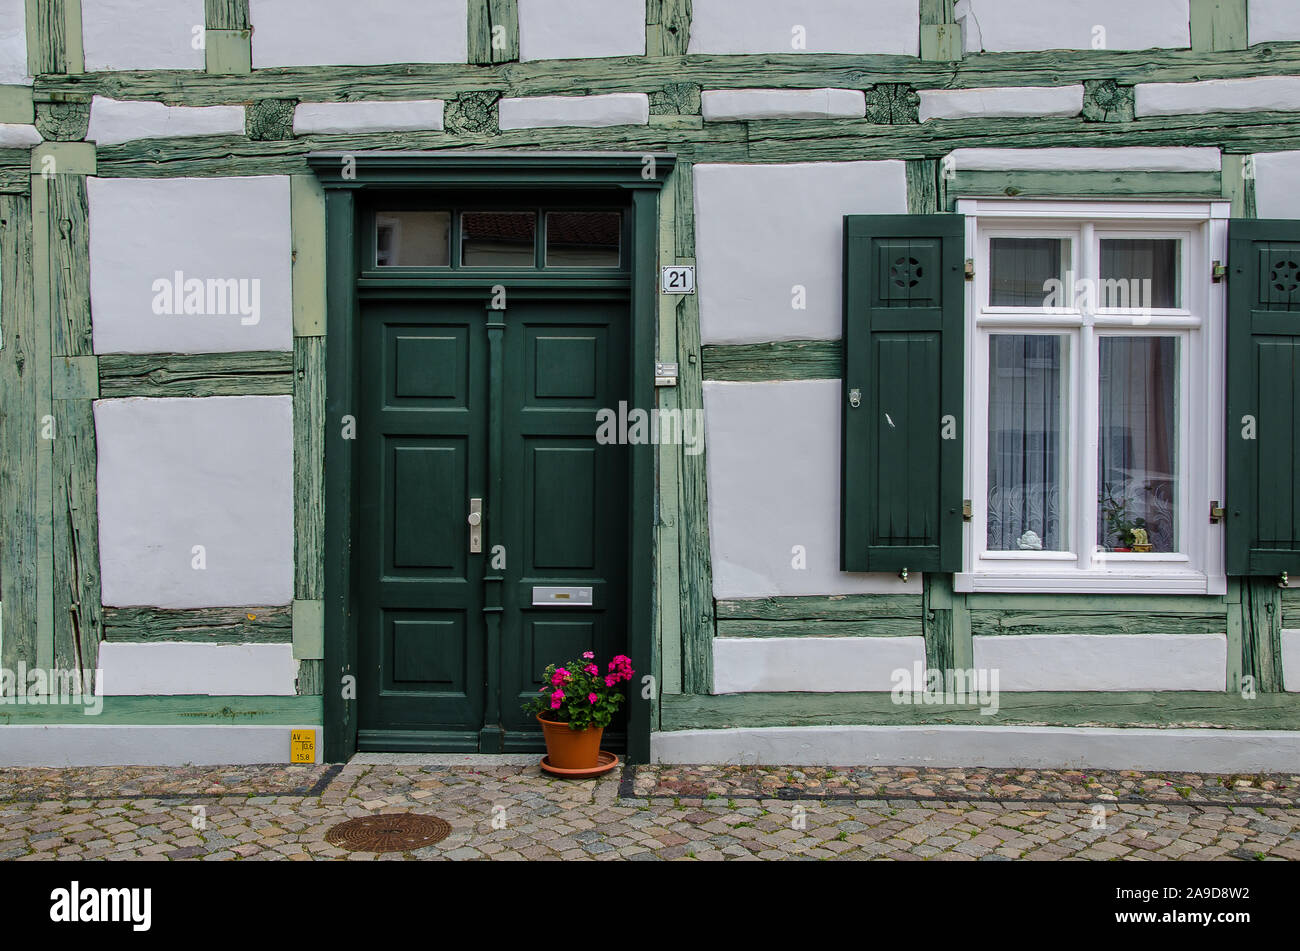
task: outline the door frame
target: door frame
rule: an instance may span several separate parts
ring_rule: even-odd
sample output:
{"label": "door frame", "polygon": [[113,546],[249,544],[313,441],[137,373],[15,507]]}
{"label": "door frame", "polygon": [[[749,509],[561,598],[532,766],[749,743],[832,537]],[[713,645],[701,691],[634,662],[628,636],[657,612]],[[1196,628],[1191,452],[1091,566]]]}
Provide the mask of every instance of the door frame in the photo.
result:
{"label": "door frame", "polygon": [[[510,189],[544,190],[562,197],[566,190],[615,190],[632,192],[629,367],[632,405],[649,409],[655,405],[654,373],[660,192],[676,161],[671,153],[446,152],[314,152],[306,160],[326,191],[326,349],[324,513],[324,602],[323,751],[325,762],[345,762],[357,749],[358,714],[355,688],[346,696],[347,679],[358,674],[358,635],[356,613],[356,576],[351,556],[357,532],[357,439],[343,439],[343,416],[355,415],[359,388],[357,283],[361,242],[359,193],[372,194],[388,190],[487,190],[494,195]],[[654,566],[654,445],[629,445],[629,535],[627,649],[635,670],[651,674]],[[633,683],[628,695],[627,758],[632,763],[649,761],[651,703]]]}

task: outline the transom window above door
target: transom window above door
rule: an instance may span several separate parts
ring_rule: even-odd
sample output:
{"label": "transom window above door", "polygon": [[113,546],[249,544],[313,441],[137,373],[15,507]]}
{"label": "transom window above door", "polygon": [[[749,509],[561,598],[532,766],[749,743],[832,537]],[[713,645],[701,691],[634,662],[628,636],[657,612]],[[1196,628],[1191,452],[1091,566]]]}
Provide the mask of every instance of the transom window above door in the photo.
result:
{"label": "transom window above door", "polygon": [[619,209],[514,207],[495,205],[491,207],[443,209],[380,207],[373,212],[371,236],[373,268],[380,269],[416,268],[460,270],[513,268],[534,270],[615,269],[626,268],[624,231],[625,217]]}
{"label": "transom window above door", "polygon": [[1210,499],[1222,498],[1221,425],[1224,395],[1222,289],[1212,281],[1212,262],[1226,258],[1226,205],[1216,202],[1155,204],[962,200],[975,278],[967,284],[967,485],[971,503],[961,590],[1016,591],[1124,591],[1218,593],[1223,589],[1221,541],[1207,522]]}

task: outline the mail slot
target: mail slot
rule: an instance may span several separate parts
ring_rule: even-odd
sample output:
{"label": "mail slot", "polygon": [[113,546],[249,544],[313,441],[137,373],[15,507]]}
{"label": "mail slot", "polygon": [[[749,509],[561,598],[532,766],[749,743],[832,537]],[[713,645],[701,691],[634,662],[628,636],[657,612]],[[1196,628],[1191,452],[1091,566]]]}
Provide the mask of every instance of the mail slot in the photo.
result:
{"label": "mail slot", "polygon": [[532,591],[532,606],[574,606],[591,607],[593,603],[593,588],[589,586],[563,587],[548,586],[533,586]]}

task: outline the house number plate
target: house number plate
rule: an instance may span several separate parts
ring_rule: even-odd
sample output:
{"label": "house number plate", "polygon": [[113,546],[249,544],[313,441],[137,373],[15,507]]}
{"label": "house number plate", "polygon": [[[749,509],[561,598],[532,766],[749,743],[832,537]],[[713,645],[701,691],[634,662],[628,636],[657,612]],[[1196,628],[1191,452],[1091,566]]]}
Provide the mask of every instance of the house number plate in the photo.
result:
{"label": "house number plate", "polygon": [[532,590],[532,606],[568,606],[589,607],[593,606],[593,590],[592,586],[570,587],[534,586]]}
{"label": "house number plate", "polygon": [[688,294],[693,295],[695,291],[695,266],[663,266],[662,271],[662,281],[661,290],[663,294]]}

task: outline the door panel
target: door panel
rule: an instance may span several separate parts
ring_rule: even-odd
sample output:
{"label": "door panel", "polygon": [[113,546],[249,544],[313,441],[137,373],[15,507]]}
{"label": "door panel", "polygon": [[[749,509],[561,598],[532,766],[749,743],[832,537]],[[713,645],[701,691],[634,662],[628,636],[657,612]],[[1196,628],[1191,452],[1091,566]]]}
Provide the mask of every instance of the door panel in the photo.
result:
{"label": "door panel", "polygon": [[485,479],[486,416],[472,407],[471,393],[483,387],[485,336],[481,304],[439,302],[414,304],[368,304],[363,307],[360,346],[362,403],[357,423],[359,446],[359,660],[360,742],[365,749],[386,746],[384,736],[393,731],[441,733],[449,746],[469,744],[483,706],[482,560],[468,554],[468,498],[482,496]]}
{"label": "door panel", "polygon": [[[593,650],[604,661],[626,648],[628,545],[628,446],[596,444],[596,411],[627,400],[628,306],[626,298],[572,301],[522,300],[515,294],[503,316],[500,413],[491,412],[489,330],[483,301],[379,302],[363,304],[360,344],[358,614],[360,653],[360,744],[363,749],[476,749],[481,730],[500,726],[507,750],[541,748],[536,722],[520,713],[520,702],[538,692],[543,666]],[[489,657],[484,589],[485,575],[503,577],[500,652]],[[533,606],[535,586],[585,586],[593,590],[592,606]],[[468,499],[483,498],[485,515],[482,553],[469,553]],[[500,443],[500,499],[489,498],[491,445]],[[606,746],[622,743],[622,724],[614,723]],[[500,723],[486,723],[485,711],[497,707]]]}

